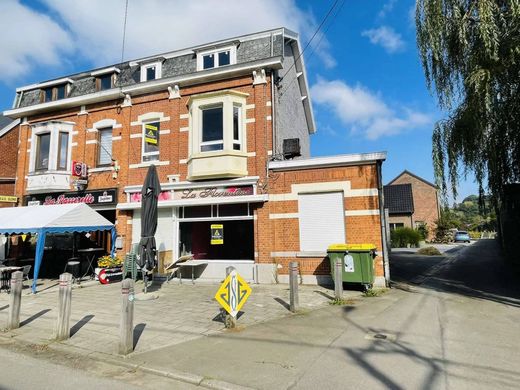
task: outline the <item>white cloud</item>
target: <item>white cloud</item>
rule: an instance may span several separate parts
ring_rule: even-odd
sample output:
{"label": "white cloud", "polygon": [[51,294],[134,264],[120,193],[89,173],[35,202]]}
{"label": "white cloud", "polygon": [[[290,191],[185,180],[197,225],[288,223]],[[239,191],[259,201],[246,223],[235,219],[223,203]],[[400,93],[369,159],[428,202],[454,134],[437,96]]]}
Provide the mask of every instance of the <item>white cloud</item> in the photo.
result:
{"label": "white cloud", "polygon": [[[130,0],[128,10],[125,56],[126,60],[201,44],[221,39],[282,26],[301,33],[301,42],[303,46],[314,31],[316,24],[311,13],[300,10],[294,0],[228,0],[224,1],[204,0],[191,1],[179,0],[175,1],[153,0]],[[120,61],[125,1],[87,0],[43,0],[45,4],[63,20],[73,36],[76,46],[82,55],[97,65],[103,65]],[[317,52],[326,66],[332,66],[336,63],[330,54],[328,41],[324,39]]]}
{"label": "white cloud", "polygon": [[384,4],[382,8],[378,14],[378,17],[382,19],[386,17],[386,15],[392,11],[397,0],[389,0]]}
{"label": "white cloud", "polygon": [[405,44],[400,34],[395,32],[391,27],[386,26],[382,26],[376,29],[372,29],[363,31],[361,35],[369,38],[370,42],[373,44],[382,46],[387,52],[392,53],[399,51],[404,49]]}
{"label": "white cloud", "polygon": [[73,47],[72,42],[67,32],[48,16],[38,13],[23,5],[17,0],[1,0],[0,5],[0,26],[2,26],[2,39],[0,39],[0,80],[8,82],[30,72],[34,64],[57,66],[63,60],[63,53],[72,53]]}
{"label": "white cloud", "polygon": [[432,121],[429,115],[405,107],[400,109],[399,113],[392,109],[377,95],[359,85],[354,87],[347,85],[343,80],[335,80],[329,81],[318,77],[318,82],[311,87],[311,94],[314,102],[332,111],[351,132],[363,134],[367,139],[374,140],[384,136],[391,136],[430,125]]}

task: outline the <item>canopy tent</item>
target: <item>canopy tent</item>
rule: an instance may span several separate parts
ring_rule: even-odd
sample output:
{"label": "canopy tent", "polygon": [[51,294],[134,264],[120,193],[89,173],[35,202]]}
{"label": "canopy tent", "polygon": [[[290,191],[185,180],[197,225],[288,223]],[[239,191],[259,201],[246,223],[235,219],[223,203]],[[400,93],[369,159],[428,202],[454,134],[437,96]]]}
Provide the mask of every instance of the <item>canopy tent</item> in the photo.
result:
{"label": "canopy tent", "polygon": [[115,226],[109,221],[87,205],[82,203],[69,204],[42,206],[36,206],[5,208],[0,208],[0,234],[15,234],[32,233],[37,235],[34,272],[32,288],[33,292],[36,292],[36,282],[42,260],[45,242],[46,233],[61,233],[84,232],[103,230],[110,230],[112,233],[112,246],[111,251],[113,256],[115,249],[115,241],[116,235]]}

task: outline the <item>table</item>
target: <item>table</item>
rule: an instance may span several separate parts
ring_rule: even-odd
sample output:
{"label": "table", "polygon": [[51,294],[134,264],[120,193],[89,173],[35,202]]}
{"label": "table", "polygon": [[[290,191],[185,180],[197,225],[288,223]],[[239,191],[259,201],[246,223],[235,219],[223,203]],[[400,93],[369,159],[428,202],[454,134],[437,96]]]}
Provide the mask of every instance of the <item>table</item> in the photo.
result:
{"label": "table", "polygon": [[[82,254],[84,254],[86,258],[88,263],[87,265],[87,269],[85,273],[80,279],[84,278],[91,270],[91,277],[93,277],[95,273],[95,268],[94,270],[93,264],[96,258],[96,255],[100,253],[101,252],[105,252],[105,249],[101,248],[88,248],[84,249],[81,249],[77,250],[77,253]],[[81,274],[81,269],[80,272]]]}
{"label": "table", "polygon": [[209,264],[208,263],[207,261],[199,260],[190,260],[176,264],[179,268],[178,273],[179,277],[179,281],[182,285],[182,268],[186,266],[191,266],[192,268],[192,282],[194,285],[194,268],[198,266],[205,265]]}
{"label": "table", "polygon": [[0,291],[5,290],[8,292],[10,291],[10,282],[11,276],[13,272],[22,270],[22,267],[10,266],[1,266],[0,269]]}

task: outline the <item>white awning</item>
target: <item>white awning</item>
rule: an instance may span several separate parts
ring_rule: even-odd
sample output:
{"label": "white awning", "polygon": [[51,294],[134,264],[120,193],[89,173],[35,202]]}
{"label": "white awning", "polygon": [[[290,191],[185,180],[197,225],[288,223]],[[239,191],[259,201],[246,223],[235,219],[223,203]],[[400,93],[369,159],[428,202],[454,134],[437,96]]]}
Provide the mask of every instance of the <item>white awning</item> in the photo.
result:
{"label": "white awning", "polygon": [[31,232],[35,233],[43,229],[47,232],[63,232],[84,231],[107,230],[113,228],[113,224],[86,204],[80,203],[68,204],[41,206],[30,206],[22,207],[0,208],[0,233],[26,233]]}

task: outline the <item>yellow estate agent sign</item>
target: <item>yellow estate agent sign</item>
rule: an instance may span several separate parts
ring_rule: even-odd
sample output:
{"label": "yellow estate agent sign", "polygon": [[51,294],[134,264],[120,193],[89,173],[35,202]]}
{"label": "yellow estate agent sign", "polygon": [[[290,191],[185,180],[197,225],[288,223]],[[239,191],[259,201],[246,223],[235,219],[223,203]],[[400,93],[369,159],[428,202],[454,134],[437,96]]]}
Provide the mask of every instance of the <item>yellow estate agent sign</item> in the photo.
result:
{"label": "yellow estate agent sign", "polygon": [[223,243],[223,225],[221,224],[211,224],[211,245],[222,245]]}
{"label": "yellow estate agent sign", "polygon": [[17,197],[13,196],[6,196],[0,195],[0,202],[5,202],[16,203],[18,199]]}
{"label": "yellow estate agent sign", "polygon": [[158,141],[158,127],[155,123],[153,124],[146,124],[145,127],[145,142],[149,144],[152,144],[157,145]]}
{"label": "yellow estate agent sign", "polygon": [[224,281],[221,285],[215,296],[215,298],[219,303],[231,316],[236,317],[237,313],[239,312],[250,295],[252,291],[250,286],[245,281],[234,269]]}

